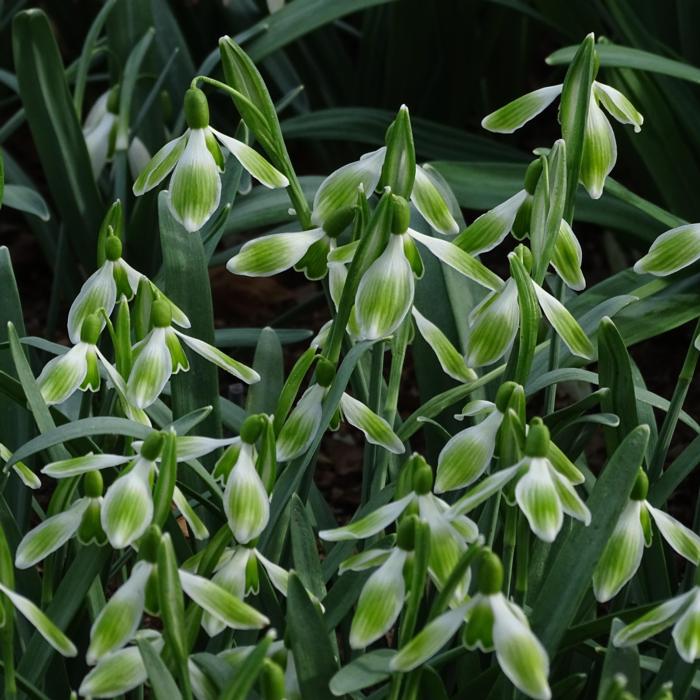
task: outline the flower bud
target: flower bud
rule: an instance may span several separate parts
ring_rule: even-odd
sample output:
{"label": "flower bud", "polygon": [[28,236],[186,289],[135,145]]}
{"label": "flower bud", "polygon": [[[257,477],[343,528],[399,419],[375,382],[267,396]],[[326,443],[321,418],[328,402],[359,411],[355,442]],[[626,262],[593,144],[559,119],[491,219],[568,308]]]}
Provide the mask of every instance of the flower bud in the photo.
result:
{"label": "flower bud", "polygon": [[267,657],[263,662],[263,666],[260,679],[261,691],[263,700],[282,700],[286,697],[285,680],[284,670],[276,663]]}
{"label": "flower bud", "polygon": [[192,129],[197,129],[206,128],[209,124],[209,111],[207,99],[203,91],[194,87],[187,90],[184,100],[184,107],[185,117],[188,127]]}
{"label": "flower bud", "polygon": [[336,371],[334,364],[325,358],[320,358],[317,364],[316,371],[316,380],[318,384],[324,388],[330,386],[335,376]]}
{"label": "flower bud", "polygon": [[638,472],[637,477],[633,486],[630,498],[636,501],[642,501],[646,499],[648,492],[649,480],[645,472],[640,468]]}
{"label": "flower bud", "polygon": [[85,319],[81,328],[81,341],[93,345],[97,343],[102,327],[102,322],[97,314],[90,314]]}
{"label": "flower bud", "polygon": [[160,455],[164,439],[162,433],[155,431],[150,433],[143,443],[141,447],[140,453],[142,457],[149,461],[155,461]]}
{"label": "flower bud", "polygon": [[154,327],[170,327],[172,320],[172,312],[168,303],[161,299],[158,299],[153,302],[151,310],[151,322]]}
{"label": "flower bud", "polygon": [[391,229],[393,234],[402,234],[406,232],[409,226],[411,213],[410,210],[410,206],[406,199],[400,196],[392,195],[392,224]]}
{"label": "flower bud", "polygon": [[518,387],[518,383],[511,381],[507,381],[500,386],[497,392],[495,402],[498,412],[505,413],[514,390]]}
{"label": "flower bud", "polygon": [[515,253],[517,254],[526,270],[529,274],[532,269],[533,261],[532,251],[524,245],[519,244],[515,249]]}
{"label": "flower bud", "polygon": [[479,592],[485,595],[492,595],[500,592],[503,584],[503,568],[500,560],[493,552],[486,550],[482,555],[479,569],[477,585]]}
{"label": "flower bud", "polygon": [[414,491],[419,495],[425,495],[431,491],[433,484],[433,473],[431,468],[425,463],[416,470],[413,481]]}
{"label": "flower bud", "polygon": [[542,419],[537,417],[532,419],[527,435],[525,447],[525,454],[530,457],[546,457],[549,449],[550,436],[549,431],[542,421]]}
{"label": "flower bud", "polygon": [[248,417],[243,423],[240,430],[240,435],[241,439],[244,443],[253,444],[257,441],[261,433],[263,426],[264,417],[260,415],[254,415]]}
{"label": "flower bud", "polygon": [[542,160],[539,158],[530,163],[526,171],[524,181],[524,189],[531,195],[533,196],[542,171]]}

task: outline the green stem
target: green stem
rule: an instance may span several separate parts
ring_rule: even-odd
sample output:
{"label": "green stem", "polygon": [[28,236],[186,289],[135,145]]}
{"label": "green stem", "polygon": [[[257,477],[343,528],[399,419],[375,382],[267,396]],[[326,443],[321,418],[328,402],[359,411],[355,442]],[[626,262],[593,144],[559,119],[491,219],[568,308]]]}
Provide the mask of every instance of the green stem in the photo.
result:
{"label": "green stem", "polygon": [[517,508],[510,506],[506,508],[506,515],[503,542],[503,561],[505,576],[504,588],[506,597],[509,597],[512,584],[514,557],[516,545],[517,520],[518,512]]}
{"label": "green stem", "polygon": [[[380,341],[373,346],[371,353],[371,359],[368,407],[377,414],[379,414],[381,399],[383,379],[383,366],[385,347],[385,341]],[[365,504],[370,496],[373,477],[373,469],[376,465],[377,448],[367,441],[364,448],[363,473],[361,495],[361,505]]]}
{"label": "green stem", "polygon": [[530,546],[530,532],[527,520],[522,513],[518,513],[518,521],[516,538],[518,543],[516,550],[516,570],[515,593],[515,600],[521,607],[525,604],[528,587],[528,577]]}

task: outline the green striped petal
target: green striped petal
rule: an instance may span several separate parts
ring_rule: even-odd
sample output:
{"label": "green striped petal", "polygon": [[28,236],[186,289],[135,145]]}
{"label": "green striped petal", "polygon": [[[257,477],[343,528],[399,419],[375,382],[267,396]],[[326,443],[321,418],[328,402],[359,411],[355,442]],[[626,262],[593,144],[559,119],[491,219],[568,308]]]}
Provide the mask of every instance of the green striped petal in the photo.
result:
{"label": "green striped petal", "polygon": [[512,479],[517,475],[522,465],[519,463],[511,467],[496,472],[487,477],[477,485],[468,491],[450,507],[450,513],[452,518],[469,512],[498,492]]}
{"label": "green striped petal", "polygon": [[69,338],[74,345],[81,340],[81,329],[86,318],[92,314],[97,314],[101,321],[101,328],[104,328],[104,321],[99,313],[102,308],[107,316],[111,315],[116,302],[117,288],[114,278],[114,262],[108,261],[86,280],[77,296],[71,305],[68,316],[67,325]]}
{"label": "green striped petal", "polygon": [[525,190],[521,190],[501,204],[481,215],[452,242],[466,252],[474,255],[491,250],[500,244],[512,229],[517,215],[520,208],[529,195]]}
{"label": "green striped petal", "polygon": [[189,232],[198,231],[208,220],[219,205],[221,190],[221,183],[218,167],[206,143],[206,129],[191,129],[184,150],[175,167],[170,183],[168,194],[168,205],[173,216]]}
{"label": "green striped petal", "polygon": [[435,354],[444,372],[451,377],[461,382],[468,383],[474,381],[477,377],[476,373],[468,367],[463,357],[452,344],[442,330],[420,313],[414,305],[412,312],[417,327],[420,334]]}
{"label": "green striped petal", "polygon": [[182,590],[201,608],[224,623],[225,625],[234,629],[259,629],[269,624],[269,619],[265,616],[208,579],[180,570],[179,575]]}
{"label": "green striped petal", "polygon": [[259,563],[260,563],[265,570],[271,583],[280,593],[286,597],[288,588],[289,572],[265,557],[256,548],[255,554]]}
{"label": "green striped petal", "polygon": [[[187,461],[200,458],[220,448],[225,448],[240,443],[240,437],[224,438],[210,438],[206,437],[185,435],[176,437],[176,452],[178,461]],[[141,441],[135,441],[132,443],[135,450],[140,449]]]}
{"label": "green striped petal", "polygon": [[533,286],[542,311],[556,332],[568,348],[572,354],[588,359],[593,359],[594,351],[591,341],[575,319],[562,303],[539,286],[533,282]]}
{"label": "green striped petal", "polygon": [[365,339],[378,339],[391,335],[399,326],[412,306],[414,295],[414,277],[412,269],[404,253],[402,235],[392,234],[383,253],[374,261],[363,275],[357,290],[355,305],[361,337]]}
{"label": "green striped petal", "polygon": [[378,534],[396,520],[414,499],[414,494],[412,493],[403,498],[380,507],[368,515],[343,527],[319,531],[319,538],[330,542],[363,539]]}
{"label": "green striped petal", "polygon": [[317,432],[321,421],[323,399],[327,390],[317,384],[313,384],[306,390],[297,404],[290,414],[277,437],[276,446],[277,460],[281,462],[291,460],[304,453],[312,443]]}
{"label": "green striped petal", "polygon": [[589,510],[577,493],[571,483],[557,472],[553,465],[549,464],[551,477],[557,493],[563,512],[568,515],[584,523],[585,527],[591,524],[591,515]]}
{"label": "green striped petal", "polygon": [[77,650],[75,646],[68,638],[48,617],[45,613],[30,600],[18,594],[0,583],[0,590],[10,601],[15,609],[20,612],[49,644],[64,657],[73,657],[77,655]]}
{"label": "green striped petal", "polygon": [[70,477],[96,470],[99,470],[124,464],[133,459],[133,456],[127,456],[107,454],[95,454],[91,452],[86,455],[50,463],[42,469],[42,473],[57,479]]}
{"label": "green striped petal", "polygon": [[555,85],[538,89],[520,97],[488,115],[481,121],[481,126],[490,131],[498,133],[512,133],[546,109],[561,93],[563,85]]}
{"label": "green striped petal", "polygon": [[240,163],[245,170],[267,188],[283,188],[289,185],[288,179],[255,150],[246,144],[222,133],[210,127],[210,130],[222,144]]}
{"label": "green striped petal", "polygon": [[519,479],[515,489],[515,497],[518,505],[530,524],[530,528],[537,537],[546,542],[553,542],[562,527],[563,519],[563,513],[561,505],[546,459],[540,458],[530,458],[527,473]]}
{"label": "green striped petal", "polygon": [[495,448],[496,436],[503,417],[500,412],[494,411],[482,422],[459,432],[450,439],[439,454],[435,485],[435,493],[441,493],[462,488],[470,484],[480,477],[490,464]]}
{"label": "green striped petal", "polygon": [[697,261],[700,257],[700,224],[688,224],[667,231],[659,236],[651,246],[649,252],[634,265],[634,271],[640,274],[647,273],[659,276],[665,276],[673,273]]}
{"label": "green striped petal", "polygon": [[585,482],[585,477],[581,471],[577,468],[560,448],[552,441],[550,441],[547,456],[553,468],[558,472],[570,483],[576,485],[581,484]]}
{"label": "green striped petal", "polygon": [[140,409],[148,407],[157,399],[170,377],[172,370],[172,359],[166,343],[165,329],[157,327],[153,329],[145,341],[137,356],[127,381],[126,394],[128,402]]}
{"label": "green striped petal", "polygon": [[446,201],[426,170],[420,166],[416,166],[415,178],[410,198],[414,206],[433,229],[445,235],[456,234],[459,230],[459,226],[452,215]]}
{"label": "green striped petal", "polygon": [[406,551],[396,548],[389,557],[369,578],[363,587],[359,597],[356,611],[352,621],[349,640],[352,649],[362,649],[386,634],[395,623],[403,607],[405,596],[405,585],[403,570],[407,555]]}
{"label": "green striped petal", "polygon": [[143,458],[138,457],[133,467],[125,474],[119,477],[108,489],[101,508],[101,524],[112,546],[116,549],[121,549],[131,544],[142,535],[151,523],[153,516],[153,502],[150,481],[150,475],[154,464]]}
{"label": "green striped petal", "polygon": [[35,490],[41,487],[41,481],[33,471],[24,463],[20,461],[12,465],[12,469],[21,481],[23,485],[33,490]]}
{"label": "green striped petal", "polygon": [[364,571],[382,565],[391,555],[393,550],[389,549],[368,549],[351,556],[342,562],[338,570],[339,575],[349,570],[354,572]]}
{"label": "green striped petal", "polygon": [[556,272],[568,287],[577,291],[584,290],[586,283],[581,269],[582,255],[581,245],[567,221],[562,219],[559,233],[555,242],[551,263]]}
{"label": "green striped petal", "polygon": [[245,544],[258,537],[267,525],[269,518],[269,500],[267,492],[254,464],[251,445],[244,443],[242,447],[237,460],[228,478],[223,499],[224,510],[227,517],[229,526],[236,540],[240,543]]}
{"label": "green striped petal", "polygon": [[228,261],[226,266],[228,271],[234,274],[256,277],[266,277],[275,275],[296,265],[304,256],[312,245],[322,239],[325,235],[321,227],[304,231],[272,234],[256,238],[245,243],[237,254]]}
{"label": "green striped petal", "polygon": [[84,513],[89,505],[90,499],[82,498],[73,503],[68,510],[48,518],[25,535],[18,545],[15,558],[15,566],[19,569],[27,569],[42,560],[65,544],[77,531]]}
{"label": "green striped petal", "polygon": [[139,196],[154,188],[167,177],[175,167],[187,144],[187,132],[181,136],[165,144],[154,156],[143,171],[140,173],[133,186],[133,192],[135,196]]}
{"label": "green striped petal", "polygon": [[492,290],[500,289],[503,284],[503,280],[471,255],[460,248],[452,242],[425,235],[409,228],[408,234],[427,248],[440,261],[486,288]]}
{"label": "green striped petal", "polygon": [[606,178],[615,165],[617,157],[617,147],[614,133],[609,121],[599,106],[597,99],[591,94],[589,108],[584,137],[583,151],[580,178],[591,198],[598,199],[602,195]]}
{"label": "green striped petal", "polygon": [[70,397],[81,385],[87,376],[88,368],[87,355],[89,347],[86,343],[80,342],[65,353],[54,358],[45,365],[37,380],[44,401],[49,405],[61,403]]}
{"label": "green striped petal", "polygon": [[[253,550],[245,547],[239,547],[228,552],[224,558],[224,563],[219,565],[212,579],[213,583],[222,588],[238,599],[242,599],[247,595],[246,584],[246,571],[250,557],[254,555]],[[226,626],[224,622],[206,611],[202,617],[202,626],[209,636],[213,637],[222,632]]]}
{"label": "green striped petal", "polygon": [[616,89],[608,85],[595,81],[594,80],[593,87],[595,94],[610,115],[614,117],[619,123],[633,125],[635,133],[640,132],[644,119],[631,102],[625,95]]}
{"label": "green striped petal", "polygon": [[381,446],[393,454],[402,454],[405,450],[404,445],[391,428],[387,421],[375,413],[364,404],[346,393],[342,393],[340,403],[341,411],[346,421],[363,432],[368,442]]}
{"label": "green striped petal", "polygon": [[653,507],[649,504],[645,503],[646,508],[653,519],[662,536],[666,541],[676,552],[695,565],[700,564],[700,537],[693,531],[669,515],[660,510]]}
{"label": "green striped petal", "polygon": [[232,358],[217,348],[199,339],[184,334],[176,330],[172,331],[191,349],[203,358],[244,382],[248,384],[252,384],[260,381],[260,376],[256,371],[244,364]]}
{"label": "green striped petal", "polygon": [[593,589],[596,599],[602,603],[612,599],[634,575],[637,571],[642,559],[644,548],[644,534],[640,518],[640,513],[642,505],[641,501],[631,500],[624,509],[610,537],[593,573]]}
{"label": "green striped petal", "polygon": [[144,561],[140,561],[135,564],[128,580],[111,596],[93,623],[90,633],[90,643],[86,658],[88,664],[92,665],[108,654],[122,647],[133,638],[139,626],[144,609],[146,584],[153,569],[153,565]]}
{"label": "green striped petal", "polygon": [[509,279],[499,291],[493,293],[483,301],[472,314],[466,357],[467,364],[472,367],[478,367],[490,364],[501,358],[511,346],[517,333],[519,325],[519,310],[517,288],[513,280]]}
{"label": "green striped petal", "polygon": [[530,697],[542,700],[549,700],[551,693],[548,683],[549,661],[546,652],[527,624],[521,612],[515,613],[513,604],[508,602],[502,594],[490,596],[494,616],[493,641],[497,659],[502,670],[515,686]]}
{"label": "green striped petal", "polygon": [[674,628],[672,634],[677,651],[681,657],[685,662],[690,664],[695,662],[700,656],[700,596],[696,594],[691,603],[679,619]]}
{"label": "green striped petal", "polygon": [[186,522],[195,539],[202,541],[209,537],[209,530],[191,505],[188,500],[179,487],[175,486],[173,493],[173,502]]}
{"label": "green striped petal", "polygon": [[119,696],[145,683],[148,677],[140,651],[137,647],[129,647],[108,655],[98,663],[83,680],[79,689],[80,696],[88,698],[111,698]]}
{"label": "green striped petal", "polygon": [[380,180],[382,167],[387,149],[383,147],[375,151],[364,155],[360,160],[346,165],[330,174],[321,184],[315,195],[313,205],[313,220],[315,224],[322,225],[331,215],[356,203],[358,188],[362,187],[365,196],[369,198],[374,192]]}

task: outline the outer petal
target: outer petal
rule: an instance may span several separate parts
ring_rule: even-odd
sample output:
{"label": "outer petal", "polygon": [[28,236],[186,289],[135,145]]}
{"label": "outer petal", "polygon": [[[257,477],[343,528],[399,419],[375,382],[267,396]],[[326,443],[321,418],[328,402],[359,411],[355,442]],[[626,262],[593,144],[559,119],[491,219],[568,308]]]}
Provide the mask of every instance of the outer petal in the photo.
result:
{"label": "outer petal", "polygon": [[518,505],[526,517],[534,534],[545,542],[553,542],[560,530],[563,522],[563,512],[555,486],[552,479],[546,459],[540,458],[530,458],[528,471],[516,484],[515,495]]}
{"label": "outer petal", "polygon": [[512,133],[539,114],[551,104],[561,93],[562,84],[541,88],[518,98],[485,117],[481,123],[482,127],[490,131],[500,133]]}
{"label": "outer petal", "polygon": [[107,105],[109,98],[109,90],[100,95],[93,104],[88,113],[83,126],[83,131],[86,132],[93,130],[107,113]]}
{"label": "outer petal", "polygon": [[230,528],[238,542],[245,544],[258,537],[265,527],[269,519],[269,498],[264,485],[256,470],[252,455],[252,446],[243,444],[237,460],[228,478],[223,498],[224,508]]}
{"label": "outer petal", "polygon": [[690,604],[680,618],[674,627],[672,635],[679,654],[683,660],[690,664],[700,657],[700,595],[696,594]]}
{"label": "outer petal", "polygon": [[206,223],[218,206],[221,192],[221,184],[218,167],[206,144],[206,129],[190,129],[186,147],[177,163],[170,182],[168,202],[172,214],[183,226],[189,232],[197,231]]}
{"label": "outer petal", "polygon": [[566,478],[559,474],[550,462],[550,474],[559,498],[564,513],[582,522],[587,526],[590,525],[591,519],[590,511],[581,499],[572,485]]}
{"label": "outer petal", "polygon": [[435,486],[435,492],[440,493],[461,488],[471,483],[480,477],[488,467],[494,453],[496,437],[503,415],[499,412],[494,410],[485,420],[454,435],[447,443],[439,454]]}
{"label": "outer petal", "polygon": [[89,498],[82,498],[72,504],[68,510],[48,518],[25,535],[18,545],[15,558],[15,566],[19,569],[27,569],[42,560],[65,544],[75,533],[80,525],[82,517],[89,504]]}
{"label": "outer petal", "polygon": [[188,525],[195,539],[200,540],[206,540],[209,536],[209,531],[189,502],[187,498],[176,485],[173,492],[173,502]]}
{"label": "outer petal", "polygon": [[394,550],[390,549],[368,549],[351,556],[342,562],[337,573],[341,574],[347,571],[364,571],[382,565],[391,555]]}
{"label": "outer petal", "polygon": [[132,639],[137,630],[140,623],[144,608],[146,583],[153,569],[153,565],[140,560],[135,565],[129,578],[111,597],[96,619],[91,628],[90,641],[86,659],[88,664],[93,665],[107,654],[120,648]]}
{"label": "outer petal", "polygon": [[142,409],[148,407],[157,399],[171,375],[172,367],[172,358],[165,341],[165,328],[154,328],[137,357],[127,381],[127,400],[136,407]]}
{"label": "outer petal", "polygon": [[584,138],[583,155],[581,170],[581,181],[591,197],[597,200],[602,194],[606,177],[614,167],[617,157],[617,147],[614,133],[607,118],[599,106],[597,100],[592,94],[591,96]]}
{"label": "outer petal", "polygon": [[244,364],[232,358],[217,348],[201,340],[174,330],[177,336],[181,338],[185,344],[202,357],[232,375],[248,384],[252,384],[260,381],[260,376],[256,371]]}
{"label": "outer petal", "polygon": [[322,410],[322,402],[327,390],[314,383],[305,392],[287,419],[277,438],[276,445],[277,460],[281,462],[290,460],[304,453],[312,443],[320,425]]}
{"label": "outer petal", "polygon": [[289,183],[288,179],[255,150],[246,144],[211,128],[211,131],[216,137],[234,156],[248,173],[268,188],[288,187]]}
{"label": "outer petal", "polygon": [[339,541],[363,539],[370,537],[380,532],[397,519],[415,497],[413,492],[403,498],[380,507],[368,515],[345,526],[328,530],[319,531],[319,537],[326,541]]}
{"label": "outer petal", "polygon": [[459,381],[466,383],[476,380],[477,374],[467,366],[463,357],[452,344],[440,328],[430,321],[418,311],[416,307],[412,307],[412,313],[420,334],[433,351],[446,374]]}
{"label": "outer petal", "polygon": [[449,207],[439,190],[433,182],[427,172],[421,167],[417,165],[413,188],[411,195],[411,201],[419,212],[432,228],[445,235],[456,234],[459,230],[459,226],[450,212]]}
{"label": "outer petal", "polygon": [[533,283],[536,295],[543,312],[556,332],[572,353],[587,359],[592,359],[594,350],[590,340],[581,327],[564,305],[538,285]]}
{"label": "outer petal", "polygon": [[585,288],[585,279],[581,270],[582,252],[580,244],[569,224],[566,220],[562,219],[559,233],[555,242],[551,263],[559,276],[568,287],[579,292]]}
{"label": "outer petal", "polygon": [[410,236],[423,245],[442,262],[481,285],[491,290],[501,289],[504,281],[471,255],[460,248],[452,242],[422,234],[409,228],[408,232]]}
{"label": "outer petal", "polygon": [[501,668],[515,686],[530,697],[545,700],[549,700],[551,693],[547,680],[549,672],[549,660],[544,649],[522,617],[514,613],[512,604],[508,603],[502,594],[491,596],[491,602],[494,615],[493,640],[497,658]]}
{"label": "outer petal", "polygon": [[[212,579],[213,583],[227,591],[240,600],[246,596],[246,570],[250,556],[254,556],[253,550],[245,547],[237,547],[222,566],[217,570]],[[202,626],[210,637],[214,637],[225,629],[226,625],[223,621],[207,612],[202,616]]]}
{"label": "outer petal", "polygon": [[634,131],[638,133],[641,129],[644,119],[631,102],[625,95],[616,89],[608,85],[596,81],[592,84],[595,94],[608,112],[619,122],[623,124],[630,124],[634,126]]}
{"label": "outer petal", "polygon": [[648,273],[659,276],[665,276],[673,273],[691,264],[700,259],[700,224],[688,224],[669,230],[662,234],[655,240],[647,254],[634,265],[634,269],[638,274]]}
{"label": "outer petal", "polygon": [[[80,341],[82,325],[89,315],[98,313],[103,308],[107,316],[111,315],[115,304],[117,290],[113,270],[114,264],[108,261],[90,276],[83,285],[79,293],[73,302],[69,311],[67,325],[69,338],[74,345]],[[102,328],[105,322],[101,321]]]}
{"label": "outer petal", "polygon": [[491,250],[500,244],[512,229],[516,217],[521,206],[528,196],[526,190],[521,190],[514,195],[494,208],[480,216],[452,242],[463,250],[474,255]]}
{"label": "outer petal", "polygon": [[600,602],[605,602],[613,598],[634,575],[638,569],[643,555],[644,547],[644,534],[640,518],[640,512],[642,505],[640,501],[631,500],[621,515],[609,540],[597,564],[593,574],[593,588],[596,599]]}
{"label": "outer petal", "polygon": [[265,570],[272,584],[282,595],[287,596],[289,573],[281,567],[265,557],[256,549],[255,554],[259,562]]}
{"label": "outer petal", "polygon": [[657,634],[671,625],[691,606],[697,602],[698,591],[697,587],[689,591],[673,598],[663,603],[644,615],[634,622],[621,629],[613,638],[613,644],[618,647],[633,645],[645,640]]}
{"label": "outer petal", "polygon": [[401,454],[405,451],[405,447],[386,421],[362,403],[346,393],[342,393],[340,405],[344,417],[349,423],[363,432],[368,442],[378,445],[395,454]]}
{"label": "outer petal", "polygon": [[432,620],[427,626],[390,660],[390,670],[405,672],[421,666],[439,651],[457,631],[462,624],[470,606],[467,604],[449,611]]}
{"label": "outer petal", "polygon": [[228,271],[234,274],[256,277],[266,277],[275,275],[294,266],[301,260],[312,245],[323,238],[325,234],[321,228],[316,228],[305,231],[286,233],[277,233],[259,237],[246,242],[238,253],[228,261],[226,266]]}
{"label": "outer petal", "polygon": [[489,476],[467,492],[449,508],[452,517],[457,517],[471,511],[503,488],[509,481],[515,477],[521,468],[522,464],[518,464],[496,472]]}
{"label": "outer petal", "polygon": [[[176,436],[176,451],[178,461],[186,461],[202,457],[220,448],[224,448],[240,442],[240,437],[226,438],[220,439],[196,436]],[[135,449],[138,449],[136,440],[133,444]]]}
{"label": "outer petal", "polygon": [[692,563],[697,566],[700,562],[700,537],[693,531],[669,515],[660,510],[653,507],[646,502],[646,507],[666,542],[679,554]]}
{"label": "outer petal", "polygon": [[370,197],[378,185],[387,148],[383,147],[375,151],[365,155],[360,160],[344,166],[329,175],[321,184],[316,193],[313,204],[313,221],[318,225],[322,224],[335,212],[354,205],[357,197],[358,187],[362,187],[366,197]]}
{"label": "outer petal", "polygon": [[221,620],[229,627],[236,629],[259,629],[270,623],[269,619],[251,607],[208,579],[180,570],[179,573],[182,589],[196,604],[215,617]]}
{"label": "outer petal", "polygon": [[108,155],[110,140],[110,133],[115,122],[115,116],[107,111],[93,128],[89,130],[84,130],[84,134],[85,142],[92,167],[93,177],[98,178],[106,163]]}
{"label": "outer petal", "polygon": [[128,456],[105,454],[101,454],[87,453],[89,454],[79,457],[50,463],[42,469],[42,473],[57,479],[70,477],[92,471],[118,466],[126,463],[134,458],[134,456]]}
{"label": "outer petal", "polygon": [[361,337],[368,339],[376,339],[385,337],[393,333],[401,323],[412,306],[414,295],[414,277],[412,269],[404,253],[402,235],[391,234],[386,249],[369,267],[361,279],[356,296],[355,305]]}
{"label": "outer petal", "polygon": [[10,601],[15,609],[19,611],[54,649],[66,657],[73,657],[77,655],[77,650],[75,646],[61,630],[47,617],[45,613],[30,600],[18,594],[0,583],[0,590]]}
{"label": "outer petal", "polygon": [[87,374],[88,367],[87,360],[87,353],[89,346],[85,343],[80,342],[65,353],[54,358],[47,363],[39,376],[37,380],[43,398],[48,405],[61,403],[71,396],[81,385]]}
{"label": "outer petal", "polygon": [[475,367],[491,364],[496,361],[506,353],[512,344],[519,327],[519,311],[517,289],[513,280],[509,279],[499,291],[494,293],[481,307],[475,316],[469,337],[466,357],[467,365]]}
{"label": "outer petal", "polygon": [[407,554],[404,550],[395,548],[384,564],[369,577],[360,594],[350,633],[350,646],[354,649],[362,649],[386,634],[396,621],[404,603],[405,595],[405,586],[403,570]]}
{"label": "outer petal", "polygon": [[135,196],[139,196],[152,189],[165,179],[170,172],[174,169],[187,144],[187,132],[181,136],[165,144],[154,156],[144,170],[140,173],[133,186],[133,191]]}
{"label": "outer petal", "polygon": [[148,676],[138,647],[129,647],[108,655],[96,665],[94,669],[83,679],[79,689],[80,696],[88,698],[110,698],[119,696],[145,683]]}
{"label": "outer petal", "polygon": [[121,549],[131,544],[142,535],[152,521],[154,507],[149,479],[153,464],[139,456],[131,470],[117,479],[108,489],[101,508],[101,524],[112,546],[116,549]]}

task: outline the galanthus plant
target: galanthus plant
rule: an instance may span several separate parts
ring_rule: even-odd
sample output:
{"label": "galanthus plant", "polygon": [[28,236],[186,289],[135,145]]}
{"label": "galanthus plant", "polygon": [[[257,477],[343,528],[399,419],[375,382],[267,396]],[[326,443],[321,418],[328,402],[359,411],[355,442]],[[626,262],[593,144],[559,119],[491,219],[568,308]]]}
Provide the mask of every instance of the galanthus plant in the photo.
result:
{"label": "galanthus plant", "polygon": [[[610,178],[619,148],[607,115],[639,132],[646,112],[650,128],[634,141],[638,172],[674,142],[654,141],[669,122],[658,94],[650,104],[642,85],[660,87],[693,67],[588,37],[550,57],[561,76],[483,118],[489,132],[512,133],[559,100],[558,119],[508,146],[430,122],[432,80],[419,83],[426,102],[414,124],[407,106],[389,112],[325,104],[338,90],[353,95],[354,86],[321,80],[320,55],[350,66],[346,49],[398,19],[387,54],[407,45],[403,12],[425,13],[429,2],[372,9],[367,22],[337,21],[358,3],[234,3],[200,12],[191,26],[179,25],[170,3],[104,2],[73,65],[65,70],[45,13],[0,8],[1,28],[12,13],[14,67],[1,72],[7,110],[18,109],[2,130],[0,202],[34,217],[16,239],[38,244],[54,277],[47,312],[22,304],[9,253],[0,247],[0,667],[4,697],[266,700],[472,698],[679,700],[697,692],[693,663],[700,657],[700,535],[695,476],[700,431],[691,392],[700,351],[700,324],[689,340],[678,380],[670,388],[649,372],[648,347],[629,348],[698,317],[700,229]],[[481,117],[513,86],[484,77],[467,102]],[[207,16],[234,21],[239,40],[224,36],[195,74],[194,64],[209,38]],[[33,139],[26,171],[11,156],[14,131]],[[365,62],[381,77],[384,52],[374,47],[357,69],[361,85]],[[672,375],[681,330],[656,363]],[[605,15],[606,27],[627,16],[623,0]],[[656,81],[632,71],[634,60],[666,76]],[[678,201],[656,180],[642,191]],[[318,33],[286,54],[287,46],[313,27]],[[386,90],[385,105],[419,77]],[[542,2],[527,22],[550,17]],[[35,299],[47,285],[37,266]],[[442,65],[434,59],[434,80],[443,86]],[[142,161],[132,183],[129,165]],[[295,86],[309,78],[308,96]],[[625,37],[639,24],[625,20]],[[46,338],[32,334],[46,321]]]}

